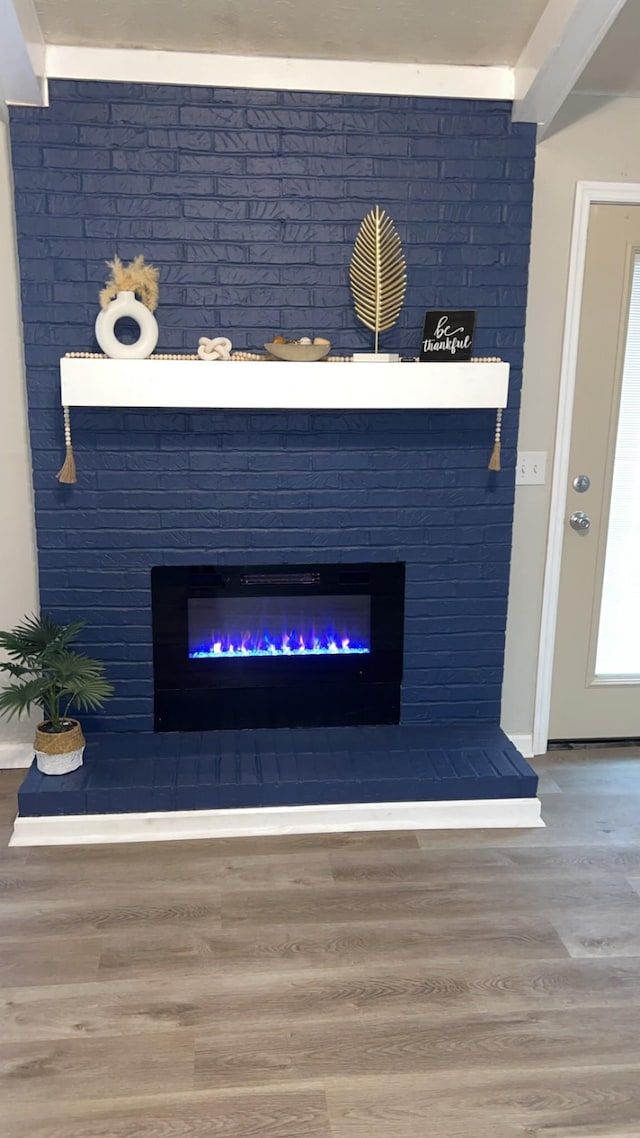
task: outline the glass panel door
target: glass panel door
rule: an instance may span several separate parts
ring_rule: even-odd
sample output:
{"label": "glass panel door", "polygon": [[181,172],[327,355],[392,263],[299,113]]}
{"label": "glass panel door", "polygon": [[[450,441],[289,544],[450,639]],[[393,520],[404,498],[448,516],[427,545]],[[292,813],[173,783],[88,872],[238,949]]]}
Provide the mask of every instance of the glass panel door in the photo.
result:
{"label": "glass panel door", "polygon": [[621,394],[615,453],[595,670],[596,678],[603,680],[634,680],[640,676],[640,255],[635,253],[624,359]]}

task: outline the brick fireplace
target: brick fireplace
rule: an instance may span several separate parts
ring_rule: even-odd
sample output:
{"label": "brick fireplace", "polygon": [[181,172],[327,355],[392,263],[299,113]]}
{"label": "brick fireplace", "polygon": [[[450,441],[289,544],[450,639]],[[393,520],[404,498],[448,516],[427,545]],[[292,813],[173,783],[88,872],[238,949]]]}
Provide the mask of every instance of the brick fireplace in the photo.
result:
{"label": "brick fireplace", "polygon": [[[48,109],[12,108],[11,117],[42,608],[60,618],[87,617],[84,646],[105,660],[117,693],[103,714],[84,718],[89,734],[146,733],[153,729],[151,570],[154,566],[405,562],[406,568],[404,660],[400,724],[486,729],[499,723],[513,500],[513,477],[526,302],[535,127],[511,123],[509,103],[153,86],[61,81],[52,83]],[[382,348],[416,355],[426,307],[477,308],[476,354],[502,357],[511,364],[510,396],[503,427],[503,471],[487,472],[494,417],[490,411],[333,412],[73,410],[73,432],[80,479],[75,487],[58,486],[54,477],[63,456],[58,359],[68,350],[94,350],[93,325],[106,259],[143,254],[160,268],[159,351],[193,351],[201,334],[227,334],[237,348],[259,349],[275,333],[325,335],[338,353],[370,349],[370,336],[355,318],[347,284],[350,253],[360,219],[377,200],[392,214],[404,243],[409,273],[407,300],[399,325],[383,339]],[[228,365],[213,365],[211,384],[230,383]]]}

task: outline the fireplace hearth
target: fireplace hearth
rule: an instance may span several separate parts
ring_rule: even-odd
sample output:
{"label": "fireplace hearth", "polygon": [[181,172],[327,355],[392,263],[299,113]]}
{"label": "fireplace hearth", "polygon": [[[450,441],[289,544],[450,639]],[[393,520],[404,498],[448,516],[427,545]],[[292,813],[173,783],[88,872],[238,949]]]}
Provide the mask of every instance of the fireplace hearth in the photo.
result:
{"label": "fireplace hearth", "polygon": [[151,574],[154,660],[154,727],[156,731],[183,731],[269,727],[319,727],[399,723],[402,680],[405,564],[401,562],[384,563],[236,566],[208,565],[152,568]]}

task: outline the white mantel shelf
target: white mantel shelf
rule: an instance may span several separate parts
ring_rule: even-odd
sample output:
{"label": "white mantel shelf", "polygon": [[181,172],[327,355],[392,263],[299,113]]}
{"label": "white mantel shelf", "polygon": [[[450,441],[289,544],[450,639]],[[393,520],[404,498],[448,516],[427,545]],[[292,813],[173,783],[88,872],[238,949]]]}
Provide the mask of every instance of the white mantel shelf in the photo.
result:
{"label": "white mantel shelf", "polygon": [[339,363],[223,362],[62,358],[61,363],[61,401],[64,406],[101,407],[248,409],[295,409],[360,410],[497,408],[506,406],[510,365],[503,362],[455,363]]}

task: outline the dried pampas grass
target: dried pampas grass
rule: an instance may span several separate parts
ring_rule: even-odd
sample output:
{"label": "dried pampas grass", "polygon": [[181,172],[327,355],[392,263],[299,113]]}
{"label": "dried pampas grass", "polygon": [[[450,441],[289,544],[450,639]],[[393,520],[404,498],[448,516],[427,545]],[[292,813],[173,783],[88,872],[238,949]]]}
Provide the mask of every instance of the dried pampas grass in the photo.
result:
{"label": "dried pampas grass", "polygon": [[138,255],[129,265],[125,266],[116,254],[112,262],[107,262],[108,267],[112,270],[111,278],[105,282],[105,286],[99,294],[100,303],[102,308],[106,308],[119,292],[128,291],[136,293],[144,305],[152,312],[157,308],[159,297],[158,282],[159,270],[153,266],[145,264],[144,255]]}

